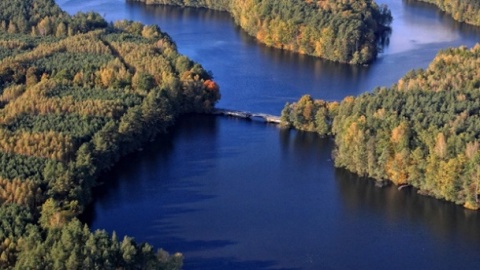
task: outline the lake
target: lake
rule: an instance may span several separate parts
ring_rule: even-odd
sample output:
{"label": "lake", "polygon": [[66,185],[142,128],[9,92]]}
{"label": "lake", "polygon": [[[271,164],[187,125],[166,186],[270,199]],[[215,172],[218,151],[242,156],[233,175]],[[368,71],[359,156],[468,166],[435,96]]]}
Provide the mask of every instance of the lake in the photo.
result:
{"label": "lake", "polygon": [[[199,115],[183,117],[169,133],[119,162],[111,171],[99,179],[105,184],[95,190],[95,200],[85,217],[93,229],[115,230],[119,236],[130,235],[140,242],[145,241],[172,252],[181,251],[185,256],[185,269],[406,269],[427,269],[478,268],[480,249],[480,216],[475,212],[444,202],[418,195],[414,189],[399,190],[393,186],[378,188],[373,181],[359,178],[343,170],[334,168],[331,158],[333,142],[310,133],[283,130],[261,122]],[[265,47],[246,35],[226,13],[206,10],[184,9],[173,7],[148,7],[140,4],[114,0],[102,1],[59,1],[60,6],[69,12],[95,10],[110,20],[129,19],[157,25],[173,37],[180,51],[212,71],[221,88],[222,98],[217,107],[275,114],[279,114],[285,103],[294,101],[304,94],[328,100],[340,100],[349,95],[357,95],[379,86],[389,86],[411,69],[426,67],[440,49],[460,45],[471,46],[480,40],[480,31],[476,28],[455,22],[432,6],[409,1],[385,0],[377,2],[389,4],[394,17],[393,30],[389,44],[371,66],[352,66],[335,63]]]}

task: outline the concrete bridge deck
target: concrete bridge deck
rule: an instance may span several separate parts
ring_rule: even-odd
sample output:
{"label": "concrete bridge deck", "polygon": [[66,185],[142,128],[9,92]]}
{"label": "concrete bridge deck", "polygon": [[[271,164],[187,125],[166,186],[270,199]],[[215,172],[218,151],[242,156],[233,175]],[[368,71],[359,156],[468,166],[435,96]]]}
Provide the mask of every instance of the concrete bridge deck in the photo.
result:
{"label": "concrete bridge deck", "polygon": [[253,112],[234,110],[216,108],[212,113],[212,114],[217,115],[222,115],[234,117],[239,118],[254,120],[255,119],[259,119],[264,121],[268,123],[272,123],[279,124],[281,123],[280,117],[278,116],[268,114],[260,113],[251,113]]}

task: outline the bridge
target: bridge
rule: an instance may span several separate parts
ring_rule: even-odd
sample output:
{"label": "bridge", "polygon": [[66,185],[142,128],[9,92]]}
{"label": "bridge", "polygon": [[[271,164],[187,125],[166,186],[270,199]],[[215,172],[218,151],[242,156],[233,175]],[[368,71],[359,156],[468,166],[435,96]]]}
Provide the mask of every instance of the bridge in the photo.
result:
{"label": "bridge", "polygon": [[262,120],[268,123],[272,123],[279,124],[281,123],[280,117],[278,116],[261,113],[254,113],[246,111],[242,111],[216,108],[218,109],[213,110],[212,114],[217,115],[221,115],[251,120],[258,119]]}

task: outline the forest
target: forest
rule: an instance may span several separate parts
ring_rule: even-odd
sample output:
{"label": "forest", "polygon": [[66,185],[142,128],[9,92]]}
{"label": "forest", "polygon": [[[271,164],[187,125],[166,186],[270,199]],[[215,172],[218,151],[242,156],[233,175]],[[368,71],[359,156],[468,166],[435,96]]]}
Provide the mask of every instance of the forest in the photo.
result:
{"label": "forest", "polygon": [[418,1],[430,3],[435,5],[445,12],[451,15],[455,20],[478,26],[480,26],[480,1],[476,0],[413,0]]}
{"label": "forest", "polygon": [[357,64],[368,64],[374,60],[390,32],[390,25],[392,18],[390,11],[385,5],[378,5],[372,0],[348,0],[344,1],[326,0],[319,1],[297,0],[263,0],[237,0],[229,1],[223,0],[219,1],[207,0],[133,0],[149,4],[161,4],[176,5],[184,7],[202,7],[225,11],[229,12],[239,26],[251,36],[268,46],[310,55],[342,63]]}
{"label": "forest", "polygon": [[459,204],[470,209],[480,208],[479,196],[480,172],[480,72],[480,43],[473,48],[462,47],[446,49],[438,53],[427,69],[412,70],[390,88],[379,88],[356,97],[346,97],[342,102],[328,102],[314,99],[306,94],[298,102],[286,105],[282,113],[282,124],[287,127],[293,127],[301,130],[314,131],[324,136],[333,135],[335,139],[335,149],[333,155],[336,167],[344,168],[361,176],[383,182],[389,180],[398,186],[410,185],[418,189],[419,193]]}
{"label": "forest", "polygon": [[97,185],[99,173],[108,169],[123,156],[136,150],[144,143],[152,140],[171,126],[179,115],[194,112],[209,112],[220,97],[218,85],[213,81],[211,75],[199,65],[178,53],[174,41],[157,27],[129,21],[106,22],[98,13],[81,13],[71,16],[62,11],[52,0],[10,0],[0,2],[0,220],[0,269],[180,269],[183,259],[180,253],[170,255],[145,243],[137,243],[130,237],[118,238],[115,234],[99,230],[94,232],[77,219],[90,201],[92,188]]}

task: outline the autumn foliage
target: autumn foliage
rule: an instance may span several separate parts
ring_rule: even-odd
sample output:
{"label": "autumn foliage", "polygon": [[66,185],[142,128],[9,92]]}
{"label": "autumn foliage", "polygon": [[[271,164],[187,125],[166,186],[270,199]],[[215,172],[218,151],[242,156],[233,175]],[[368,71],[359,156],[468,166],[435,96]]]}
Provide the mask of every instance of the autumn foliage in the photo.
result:
{"label": "autumn foliage", "polygon": [[452,16],[456,20],[462,22],[468,23],[473,25],[480,26],[480,3],[476,0],[413,0],[416,1],[420,1],[429,3],[434,4],[444,11]]}
{"label": "autumn foliage", "polygon": [[0,269],[39,269],[178,269],[181,265],[181,255],[169,256],[164,250],[157,254],[148,244],[136,244],[130,237],[120,241],[104,232],[93,233],[76,220],[91,198],[91,190],[99,173],[109,168],[124,155],[137,149],[173,124],[176,118],[183,113],[210,111],[220,96],[218,86],[201,66],[177,52],[175,43],[157,27],[129,21],[121,21],[109,24],[97,13],[81,13],[71,16],[62,11],[52,0],[28,1],[8,0],[0,3],[0,216],[4,226],[0,228]]}
{"label": "autumn foliage", "polygon": [[[296,103],[287,105],[282,113],[282,119],[285,125],[305,130],[315,130],[321,134],[331,134],[335,136],[336,147],[334,152],[335,164],[359,175],[380,181],[389,180],[398,185],[411,185],[417,188],[420,193],[460,204],[472,209],[478,209],[480,205],[479,197],[480,191],[480,118],[478,113],[480,109],[480,44],[471,49],[463,47],[447,49],[439,53],[426,70],[415,70],[410,72],[389,89],[383,88],[355,97],[347,97],[339,104],[313,100],[310,96],[303,97]],[[319,123],[326,124],[327,128],[318,129]],[[321,112],[312,117],[312,107],[314,112]]]}
{"label": "autumn foliage", "polygon": [[206,80],[204,83],[204,85],[206,89],[207,90],[213,92],[217,92],[219,91],[219,87],[217,83],[211,80]]}
{"label": "autumn foliage", "polygon": [[373,0],[354,0],[340,1],[328,0],[318,1],[296,0],[283,1],[271,0],[260,1],[254,0],[213,1],[207,0],[135,0],[149,4],[163,4],[198,7],[203,7],[230,12],[236,23],[251,36],[268,46],[324,58],[334,61],[353,64],[366,64],[375,59],[382,39],[390,32],[389,25],[392,19],[390,12],[385,5],[378,6]]}

